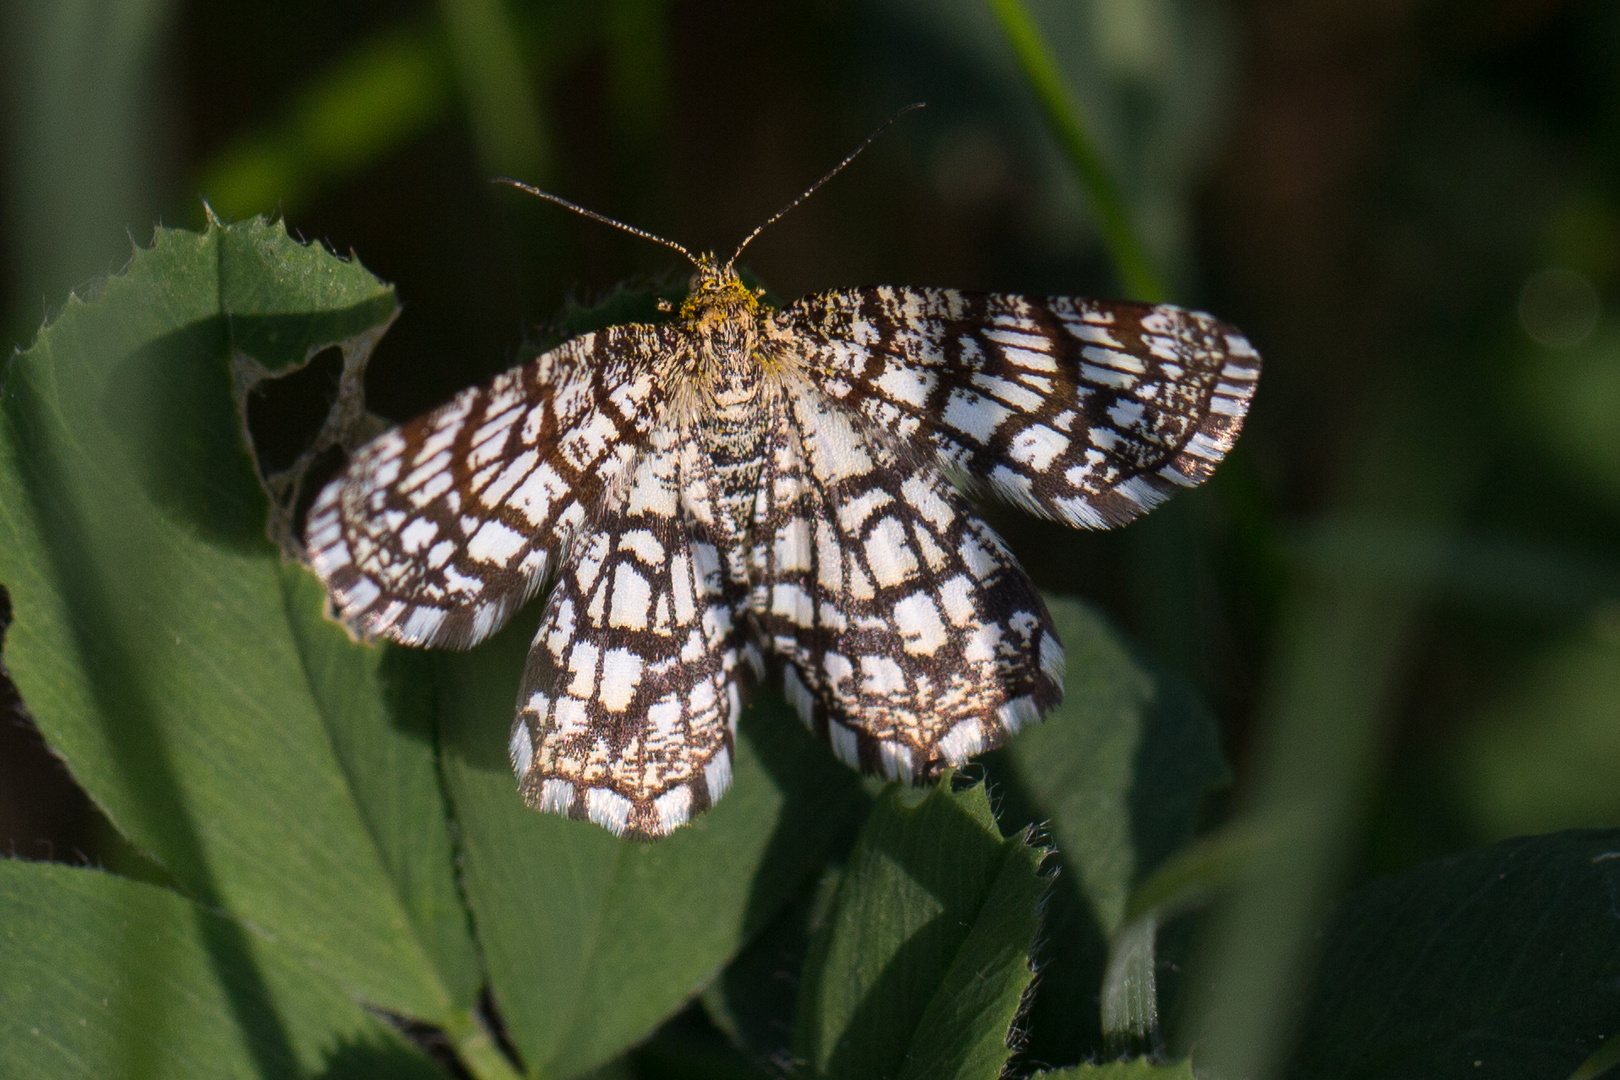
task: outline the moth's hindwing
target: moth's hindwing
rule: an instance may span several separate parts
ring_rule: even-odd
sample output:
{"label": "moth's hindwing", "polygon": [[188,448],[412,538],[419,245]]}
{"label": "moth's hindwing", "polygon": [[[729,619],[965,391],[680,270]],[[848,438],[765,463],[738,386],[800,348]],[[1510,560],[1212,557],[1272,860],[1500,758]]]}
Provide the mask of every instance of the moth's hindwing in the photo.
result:
{"label": "moth's hindwing", "polygon": [[806,385],[790,389],[787,419],[771,446],[772,457],[756,505],[750,614],[768,662],[781,677],[786,696],[812,730],[828,739],[839,758],[854,766],[895,779],[921,781],[992,746],[1035,719],[1060,698],[1064,657],[1043,602],[1012,556],[935,469]]}
{"label": "moth's hindwing", "polygon": [[615,491],[591,527],[578,535],[553,591],[525,671],[510,751],[522,794],[531,806],[596,822],[614,832],[646,838],[665,835],[714,802],[730,784],[734,731],[741,705],[732,600],[727,597],[719,551],[681,507],[681,450],[664,438],[664,446],[639,456],[622,491]]}

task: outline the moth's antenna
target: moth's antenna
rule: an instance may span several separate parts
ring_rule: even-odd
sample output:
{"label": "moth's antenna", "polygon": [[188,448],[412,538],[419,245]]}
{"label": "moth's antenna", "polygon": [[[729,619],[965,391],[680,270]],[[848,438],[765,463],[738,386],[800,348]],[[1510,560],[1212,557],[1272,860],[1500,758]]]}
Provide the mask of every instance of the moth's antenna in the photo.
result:
{"label": "moth's antenna", "polygon": [[898,111],[862,141],[849,155],[797,197],[756,228],[742,241],[725,265],[725,269],[729,270],[749,243],[762,232],[804,201],[846,167],[874,141],[899,119],[908,113],[925,107],[927,103],[919,102],[906,106]]}
{"label": "moth's antenna", "polygon": [[680,253],[696,266],[700,265],[698,260],[682,245],[583,207],[526,183],[507,177],[497,177],[490,182],[512,186],[535,196],[562,206],[580,215],[665,246]]}

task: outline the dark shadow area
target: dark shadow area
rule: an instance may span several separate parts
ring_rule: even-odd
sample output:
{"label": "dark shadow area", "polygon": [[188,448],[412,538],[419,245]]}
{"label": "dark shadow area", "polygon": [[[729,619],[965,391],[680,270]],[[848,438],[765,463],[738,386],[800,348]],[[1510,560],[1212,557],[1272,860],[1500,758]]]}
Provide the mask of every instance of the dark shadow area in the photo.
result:
{"label": "dark shadow area", "polygon": [[454,1062],[453,1054],[447,1062],[436,1055],[415,1053],[403,1046],[357,1042],[341,1045],[327,1054],[322,1071],[313,1080],[439,1080],[445,1080],[446,1075],[456,1080],[471,1080],[471,1075],[450,1065]]}
{"label": "dark shadow area", "polygon": [[364,386],[372,351],[397,318],[399,309],[390,293],[345,309],[283,316],[233,317],[230,365],[240,425],[253,454],[261,489],[270,502],[266,533],[287,559],[303,559],[303,528],[309,510],[324,484],[341,470],[349,455],[386,427],[384,421],[366,412]]}
{"label": "dark shadow area", "polygon": [[[721,974],[714,989],[737,1026],[737,1037],[756,1064],[786,1073],[783,1063],[790,1059],[797,992],[809,942],[808,922],[818,883],[828,866],[843,863],[871,806],[871,799],[858,774],[834,759],[826,745],[814,737],[774,690],[756,687],[739,724],[740,738],[749,745],[786,799],[753,878],[745,914],[746,943]],[[819,847],[806,859],[806,843]]]}
{"label": "dark shadow area", "polygon": [[751,1063],[711,1021],[701,1007],[694,1003],[666,1022],[646,1041],[627,1055],[627,1064],[633,1080],[761,1080],[766,1077],[787,1075],[785,1070],[766,1071]]}
{"label": "dark shadow area", "polygon": [[1036,976],[1029,1007],[1022,1020],[1023,1039],[1014,1060],[1021,1066],[1055,1067],[1072,1065],[1101,1055],[1105,1049],[1100,1025],[1099,996],[1108,955],[1107,942],[1078,886],[1078,875],[1066,869],[1060,857],[1049,857],[1047,864],[1054,878],[1042,914],[1041,934],[1032,955]]}
{"label": "dark shadow area", "polygon": [[[441,1028],[423,1021],[379,1011],[378,1015],[403,1036],[453,1080],[478,1080],[458,1054],[454,1040]],[[476,1008],[485,1028],[494,1039],[498,1048],[519,1075],[523,1074],[520,1055],[510,1040],[493,997],[486,986],[481,989]],[[408,1057],[393,1047],[387,1052],[398,1058]],[[370,1067],[370,1062],[362,1058],[361,1067]],[[420,1062],[413,1065],[421,1072]],[[381,1060],[386,1064],[389,1059],[385,1057]]]}
{"label": "dark shadow area", "polygon": [[377,671],[386,702],[389,720],[395,729],[417,741],[431,744],[436,741],[437,687],[434,675],[432,658],[425,650],[408,648],[389,643],[381,646],[386,650]]}
{"label": "dark shadow area", "polygon": [[444,1031],[434,1025],[389,1013],[381,1013],[381,1018],[407,1039],[420,1051],[434,1062],[443,1073],[455,1080],[477,1080],[456,1054],[454,1043]]}
{"label": "dark shadow area", "polygon": [[[1131,887],[1138,887],[1169,857],[1191,840],[1201,822],[1220,817],[1212,811],[1220,807],[1233,779],[1219,745],[1219,725],[1199,693],[1187,680],[1136,652],[1136,662],[1154,674],[1154,696],[1143,714],[1143,727],[1134,762],[1134,779],[1128,800],[1132,842],[1138,856]],[[1182,970],[1193,948],[1194,918],[1178,918],[1159,928],[1156,950],[1156,976],[1160,1019],[1177,1014]]]}
{"label": "dark shadow area", "polygon": [[165,515],[211,543],[246,553],[262,553],[267,547],[264,529],[266,503],[244,441],[233,393],[226,319],[214,316],[157,339],[114,364],[107,374],[100,403],[101,415],[150,499]]}
{"label": "dark shadow area", "polygon": [[1143,709],[1141,734],[1137,745],[1128,804],[1131,838],[1137,859],[1132,886],[1138,885],[1195,833],[1211,793],[1229,785],[1232,780],[1218,745],[1219,725],[1195,689],[1184,678],[1153,664],[1138,652],[1134,660],[1155,676],[1152,701]]}
{"label": "dark shadow area", "polygon": [[300,538],[304,535],[305,527],[310,509],[326,484],[338,475],[347,464],[350,455],[342,446],[334,445],[319,451],[313,456],[301,477],[292,506],[290,525],[293,535]]}
{"label": "dark shadow area", "polygon": [[520,1052],[511,1038],[509,1030],[490,986],[486,983],[480,990],[477,1005],[478,1012],[499,1049],[509,1062],[513,1063],[520,1073],[524,1071]]}
{"label": "dark shadow area", "polygon": [[313,445],[338,397],[344,369],[343,351],[335,345],[319,351],[306,365],[285,374],[264,379],[248,391],[245,404],[246,422],[261,474],[270,475],[291,468],[306,450]]}
{"label": "dark shadow area", "polygon": [[[777,914],[788,897],[811,885],[825,862],[842,862],[872,804],[858,774],[835,759],[825,744],[813,736],[773,688],[756,687],[739,723],[739,737],[748,742],[784,796],[784,804],[754,878],[745,919],[749,935],[757,933]],[[804,848],[807,833],[825,846],[821,858],[811,861],[803,879],[792,878],[793,868],[805,865]],[[813,832],[804,826],[814,822]],[[836,824],[827,828],[829,818]]]}
{"label": "dark shadow area", "polygon": [[735,956],[705,995],[717,995],[729,1029],[733,1030],[740,1047],[763,1072],[784,1076],[793,1073],[793,1050],[798,994],[811,938],[821,882],[813,882],[800,889]]}
{"label": "dark shadow area", "polygon": [[4,630],[9,627],[11,614],[9,592],[0,584],[0,856],[104,868],[119,875],[175,889],[173,876],[120,834],[45,741],[4,665]]}
{"label": "dark shadow area", "polygon": [[0,584],[0,856],[39,860],[95,864],[101,860],[98,826],[108,829],[90,799],[72,778],[64,763],[49,750],[4,666],[4,636],[12,617],[9,592]]}

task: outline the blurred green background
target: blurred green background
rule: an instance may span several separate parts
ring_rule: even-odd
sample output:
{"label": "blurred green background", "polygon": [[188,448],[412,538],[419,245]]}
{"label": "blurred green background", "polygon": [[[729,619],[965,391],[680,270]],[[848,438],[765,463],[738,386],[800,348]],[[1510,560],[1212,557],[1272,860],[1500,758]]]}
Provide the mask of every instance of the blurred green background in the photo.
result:
{"label": "blurred green background", "polygon": [[[1328,825],[1314,879],[1334,888],[1498,838],[1620,820],[1620,4],[1555,0],[1034,0],[1029,6],[1174,298],[1240,325],[1266,357],[1260,393],[1238,451],[1212,482],[1114,534],[1082,534],[994,508],[989,515],[1042,587],[1095,600],[1164,664],[1190,677],[1220,714],[1239,781],[1211,821],[1236,808],[1316,801]],[[0,283],[6,342],[24,344],[68,293],[121,266],[156,223],[202,225],[204,198],[223,219],[270,212],[396,284],[406,309],[370,365],[371,407],[400,420],[505,367],[570,298],[589,302],[625,279],[681,277],[672,254],[487,181],[510,174],[698,249],[727,249],[905,103],[929,103],[749,249],[747,264],[779,296],[878,282],[1037,293],[1121,295],[1087,199],[990,7],[978,0],[686,0],[201,3],[170,0],[6,0],[0,38],[5,94]],[[26,857],[101,860],[109,835],[11,700],[0,730],[0,849]]]}

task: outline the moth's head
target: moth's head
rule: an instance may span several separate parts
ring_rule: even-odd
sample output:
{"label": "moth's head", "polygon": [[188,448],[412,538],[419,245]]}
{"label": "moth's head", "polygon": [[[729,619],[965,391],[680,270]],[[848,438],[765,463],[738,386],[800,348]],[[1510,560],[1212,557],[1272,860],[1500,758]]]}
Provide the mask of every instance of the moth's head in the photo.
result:
{"label": "moth's head", "polygon": [[747,288],[730,263],[720,264],[713,255],[705,254],[694,260],[696,268],[689,281],[689,292],[680,309],[679,316],[682,321],[702,326],[723,324],[739,317],[757,314],[760,310],[762,290],[758,292]]}
{"label": "moth's head", "polygon": [[747,235],[723,264],[711,253],[695,256],[684,246],[591,210],[517,180],[505,177],[496,178],[494,182],[514,187],[591,219],[662,245],[685,256],[696,268],[690,280],[689,292],[678,313],[679,320],[697,329],[726,332],[722,337],[750,333],[749,316],[758,316],[762,309],[763,290],[750,290],[741,280],[733,268],[747,246],[767,228],[806,199],[844,168],[899,117],[924,106],[919,102],[902,109],[870,135],[846,159]]}

